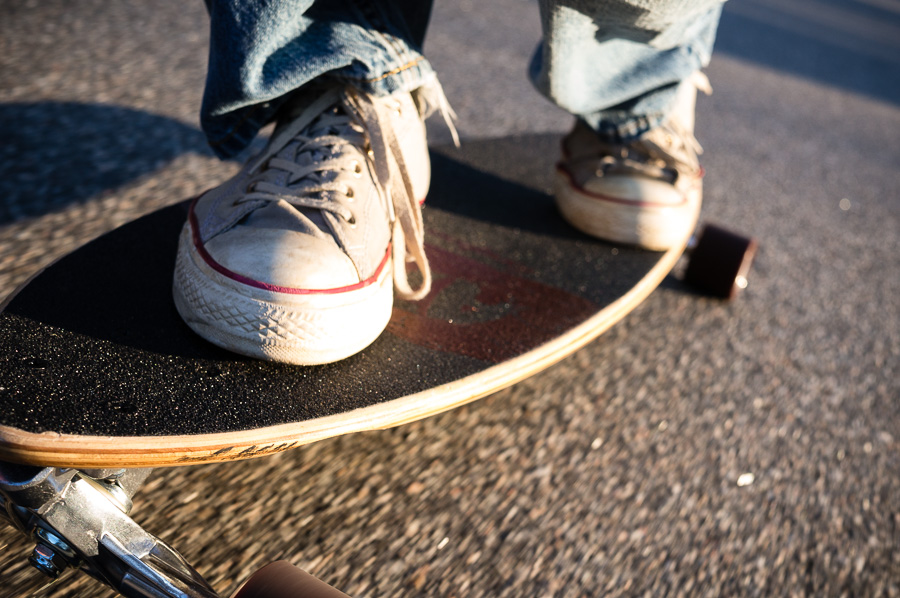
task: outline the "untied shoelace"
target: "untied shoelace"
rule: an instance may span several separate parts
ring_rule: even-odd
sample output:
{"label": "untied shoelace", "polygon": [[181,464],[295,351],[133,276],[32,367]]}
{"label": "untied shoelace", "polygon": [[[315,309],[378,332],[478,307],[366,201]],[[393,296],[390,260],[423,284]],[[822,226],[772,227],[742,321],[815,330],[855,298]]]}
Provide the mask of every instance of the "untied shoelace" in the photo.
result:
{"label": "untied shoelace", "polygon": [[[431,287],[432,275],[424,248],[424,227],[420,205],[413,193],[411,181],[399,143],[389,122],[388,106],[382,102],[375,102],[370,95],[349,89],[328,91],[311,104],[300,116],[278,132],[266,151],[256,159],[253,170],[268,162],[270,168],[288,173],[287,184],[269,179],[264,175],[254,180],[242,201],[261,200],[265,201],[282,200],[294,206],[330,211],[350,222],[352,213],[346,203],[346,189],[339,176],[329,179],[319,175],[325,170],[342,170],[343,164],[328,162],[336,152],[327,149],[351,143],[348,138],[361,134],[351,130],[351,117],[343,114],[330,115],[326,112],[340,102],[357,114],[367,135],[376,182],[386,194],[392,233],[393,282],[399,298],[415,301],[427,295]],[[452,120],[454,115],[436,81],[421,100],[431,102],[434,108],[442,113],[457,144],[458,139]],[[330,127],[343,130],[342,134],[307,137],[302,134],[316,119],[320,119],[315,129],[319,131]],[[416,289],[411,286],[406,267],[407,260],[415,263],[422,279]],[[279,157],[280,152],[291,143],[300,143],[293,160]],[[300,156],[308,157],[297,161]]]}

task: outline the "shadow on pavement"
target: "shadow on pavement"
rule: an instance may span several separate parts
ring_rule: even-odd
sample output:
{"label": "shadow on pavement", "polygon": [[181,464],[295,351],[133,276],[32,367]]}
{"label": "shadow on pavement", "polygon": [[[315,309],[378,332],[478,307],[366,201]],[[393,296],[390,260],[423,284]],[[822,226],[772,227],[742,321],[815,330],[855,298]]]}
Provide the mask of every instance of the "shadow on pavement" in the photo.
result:
{"label": "shadow on pavement", "polygon": [[117,188],[137,178],[157,170],[178,156],[188,153],[211,155],[201,130],[170,118],[118,106],[69,102],[1,103],[0,106],[0,170],[0,226],[22,218],[35,216],[86,200],[102,192]]}
{"label": "shadow on pavement", "polygon": [[900,104],[900,5],[895,3],[846,0],[799,0],[795,2],[779,2],[775,0],[743,0],[727,3],[721,20],[715,51],[894,104]]}

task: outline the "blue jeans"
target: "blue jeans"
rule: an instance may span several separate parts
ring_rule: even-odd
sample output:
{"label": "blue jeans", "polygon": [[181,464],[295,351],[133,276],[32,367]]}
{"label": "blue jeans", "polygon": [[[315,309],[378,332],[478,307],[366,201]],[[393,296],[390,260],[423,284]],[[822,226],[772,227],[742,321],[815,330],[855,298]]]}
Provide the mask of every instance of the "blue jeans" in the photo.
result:
{"label": "blue jeans", "polygon": [[[211,20],[209,68],[201,113],[201,125],[213,150],[221,157],[230,157],[246,147],[292,92],[311,82],[328,80],[348,84],[375,95],[414,90],[435,77],[431,66],[421,51],[432,3],[422,0],[206,0]],[[723,0],[540,0],[544,36],[529,67],[531,79],[542,94],[601,133],[629,139],[657,125],[667,114],[678,83],[709,62]]]}

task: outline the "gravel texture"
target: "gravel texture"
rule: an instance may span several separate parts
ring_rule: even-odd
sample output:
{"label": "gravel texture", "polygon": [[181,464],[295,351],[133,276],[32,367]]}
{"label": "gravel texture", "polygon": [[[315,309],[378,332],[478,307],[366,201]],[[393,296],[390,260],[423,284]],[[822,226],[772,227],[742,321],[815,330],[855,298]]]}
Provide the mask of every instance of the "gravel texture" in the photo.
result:
{"label": "gravel texture", "polygon": [[[467,407],[393,430],[338,438],[262,460],[156,471],[136,500],[136,520],[180,550],[224,596],[257,567],[285,558],[355,596],[900,596],[900,123],[900,11],[890,2],[745,0],[728,6],[710,75],[716,93],[700,100],[698,131],[707,171],[705,217],[759,237],[762,249],[747,292],[732,305],[694,295],[673,276],[636,311],[600,339],[544,373]],[[0,295],[75,246],[127,220],[206,188],[232,173],[237,163],[218,163],[206,148],[196,118],[205,68],[206,17],[201,3],[22,1],[0,7]],[[523,75],[540,27],[534,2],[522,0],[438,2],[428,48],[467,139],[566,130],[570,120],[533,92]],[[9,529],[0,530],[0,576],[4,596],[110,596],[94,581],[71,574],[48,590],[24,560],[30,545]],[[446,142],[446,133],[436,125],[433,140]]]}

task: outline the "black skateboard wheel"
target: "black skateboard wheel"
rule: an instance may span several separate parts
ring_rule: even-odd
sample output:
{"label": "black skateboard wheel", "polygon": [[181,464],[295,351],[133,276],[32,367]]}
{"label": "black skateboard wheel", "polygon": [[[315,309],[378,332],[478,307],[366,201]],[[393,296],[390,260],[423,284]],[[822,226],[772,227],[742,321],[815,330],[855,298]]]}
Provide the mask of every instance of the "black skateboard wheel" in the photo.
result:
{"label": "black skateboard wheel", "polygon": [[349,598],[347,595],[291,564],[286,561],[277,561],[262,568],[252,575],[232,598]]}
{"label": "black skateboard wheel", "polygon": [[714,225],[707,224],[702,229],[690,254],[689,261],[684,276],[684,280],[705,294],[725,299],[734,299],[740,290],[747,286],[747,276],[757,249],[757,243],[754,239],[748,238]]}

